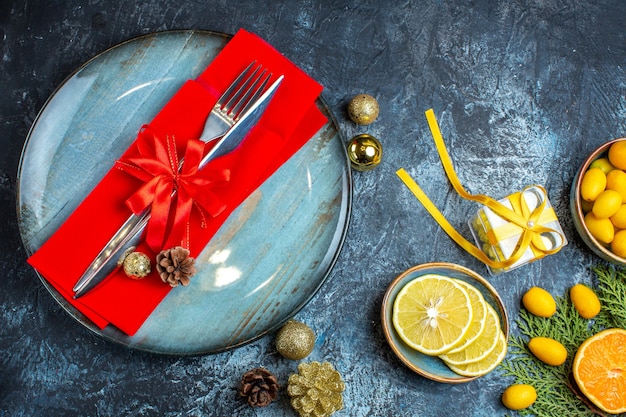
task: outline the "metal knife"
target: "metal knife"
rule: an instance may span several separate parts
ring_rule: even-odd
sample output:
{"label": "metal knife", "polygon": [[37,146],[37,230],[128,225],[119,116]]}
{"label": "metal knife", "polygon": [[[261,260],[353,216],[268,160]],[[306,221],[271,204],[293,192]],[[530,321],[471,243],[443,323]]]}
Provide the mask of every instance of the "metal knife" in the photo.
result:
{"label": "metal knife", "polygon": [[[150,218],[150,209],[139,215],[131,215],[91,263],[73,287],[74,299],[77,299],[101,283],[118,265],[119,256],[130,248],[139,244],[144,230]],[[200,170],[213,159],[231,152],[238,146],[257,123],[267,108],[277,89],[284,77],[280,76],[257,101],[229,130],[204,157],[198,166]]]}

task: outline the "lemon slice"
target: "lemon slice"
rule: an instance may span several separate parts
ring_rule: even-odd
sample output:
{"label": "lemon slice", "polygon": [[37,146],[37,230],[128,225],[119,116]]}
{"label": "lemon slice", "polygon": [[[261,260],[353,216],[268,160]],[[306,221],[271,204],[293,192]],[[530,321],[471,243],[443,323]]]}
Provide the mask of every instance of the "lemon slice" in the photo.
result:
{"label": "lemon slice", "polygon": [[449,352],[439,357],[448,364],[459,366],[464,365],[482,360],[490,354],[495,349],[498,342],[499,336],[502,332],[501,330],[499,318],[494,308],[490,305],[486,305],[487,312],[486,316],[485,325],[483,332],[475,341],[468,345],[462,350],[455,353]]}
{"label": "lemon slice", "polygon": [[487,319],[487,304],[481,292],[474,286],[462,280],[457,280],[457,283],[464,287],[468,293],[474,314],[472,324],[465,335],[462,343],[458,346],[450,350],[447,355],[460,352],[462,351],[482,335],[484,331]]}
{"label": "lemon slice", "polygon": [[434,274],[427,274],[411,281],[402,288],[394,301],[392,317],[393,325],[400,338],[410,347],[422,353],[429,355],[441,355],[460,343],[467,332],[472,323],[473,313],[470,300],[466,290],[452,278]]}
{"label": "lemon slice", "polygon": [[463,365],[458,365],[447,364],[452,371],[460,375],[469,377],[482,376],[490,372],[498,366],[506,356],[507,350],[507,346],[506,339],[503,332],[501,330],[498,334],[498,340],[494,350],[483,359],[479,361]]}

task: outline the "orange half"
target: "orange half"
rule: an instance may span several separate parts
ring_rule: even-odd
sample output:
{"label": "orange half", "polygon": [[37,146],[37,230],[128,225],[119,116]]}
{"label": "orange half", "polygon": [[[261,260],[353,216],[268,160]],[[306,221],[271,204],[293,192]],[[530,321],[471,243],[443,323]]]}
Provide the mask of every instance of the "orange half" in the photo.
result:
{"label": "orange half", "polygon": [[601,409],[612,414],[626,412],[626,330],[617,328],[602,331],[586,340],[579,348],[573,362],[573,375],[580,389],[588,399]]}

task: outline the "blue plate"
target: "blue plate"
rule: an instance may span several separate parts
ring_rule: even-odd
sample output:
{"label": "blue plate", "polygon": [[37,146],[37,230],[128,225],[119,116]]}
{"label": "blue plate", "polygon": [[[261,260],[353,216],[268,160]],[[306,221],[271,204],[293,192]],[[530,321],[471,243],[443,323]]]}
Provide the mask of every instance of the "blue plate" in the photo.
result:
{"label": "blue plate", "polygon": [[[241,205],[228,219],[197,259],[198,272],[189,287],[169,294],[134,336],[129,337],[112,326],[100,330],[68,303],[40,276],[42,282],[59,303],[78,321],[99,335],[133,348],[166,354],[194,354],[218,352],[244,344],[278,328],[307,303],[327,278],[343,244],[350,216],[352,190],[350,171],[343,138],[327,106],[319,99],[318,105],[330,121],[298,152]],[[99,54],[76,71],[57,89],[42,109],[31,128],[21,157],[18,182],[18,214],[21,236],[28,254],[35,252],[73,211],[136,137],[139,127],[154,116],[186,80],[196,78],[226,44],[231,36],[203,31],[178,31],[153,34],[128,41]],[[87,229],[84,236],[77,236],[77,243],[90,237]]]}
{"label": "blue plate", "polygon": [[435,381],[447,383],[463,383],[478,378],[461,376],[450,370],[441,359],[423,354],[406,345],[394,329],[392,317],[395,298],[402,288],[411,281],[423,275],[432,274],[437,274],[462,280],[472,285],[482,293],[486,301],[494,307],[500,318],[502,330],[507,340],[509,329],[506,309],[500,297],[494,288],[482,277],[470,269],[452,263],[428,263],[413,267],[400,274],[391,284],[386,291],[382,304],[382,326],[387,340],[394,353],[408,368],[425,377]]}

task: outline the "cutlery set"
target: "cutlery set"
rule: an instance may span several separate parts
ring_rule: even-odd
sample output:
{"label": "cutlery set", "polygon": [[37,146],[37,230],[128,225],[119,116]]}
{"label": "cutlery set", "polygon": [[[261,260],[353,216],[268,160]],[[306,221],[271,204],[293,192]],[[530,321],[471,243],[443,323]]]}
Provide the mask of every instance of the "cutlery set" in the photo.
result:
{"label": "cutlery set", "polygon": [[[201,169],[214,159],[229,153],[238,147],[259,120],[269,105],[285,76],[279,76],[268,88],[267,85],[273,75],[253,61],[231,84],[216,102],[207,119],[200,140],[206,143],[216,140],[216,143],[201,161],[198,168]],[[150,218],[150,208],[146,208],[142,214],[138,215],[133,214],[129,217],[92,262],[73,287],[75,300],[84,295],[99,284],[117,267],[120,256],[137,245],[141,240]],[[180,160],[179,171],[184,161]]]}

